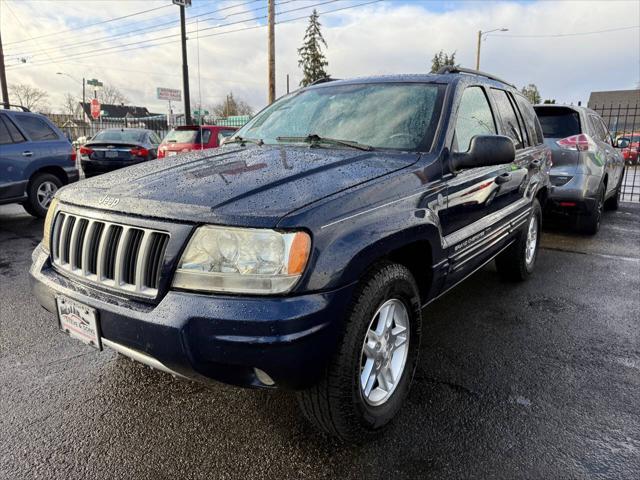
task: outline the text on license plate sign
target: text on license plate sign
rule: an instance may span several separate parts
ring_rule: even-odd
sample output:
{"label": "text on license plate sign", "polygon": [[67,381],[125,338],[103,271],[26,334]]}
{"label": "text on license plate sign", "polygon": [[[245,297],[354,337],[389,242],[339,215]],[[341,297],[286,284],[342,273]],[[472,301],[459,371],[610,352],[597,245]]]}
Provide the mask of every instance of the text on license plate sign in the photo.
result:
{"label": "text on license plate sign", "polygon": [[58,314],[60,328],[72,337],[96,348],[102,349],[98,325],[96,310],[81,303],[61,296],[56,298]]}
{"label": "text on license plate sign", "polygon": [[116,151],[106,151],[105,153],[105,157],[108,158],[117,158],[118,156],[118,152]]}

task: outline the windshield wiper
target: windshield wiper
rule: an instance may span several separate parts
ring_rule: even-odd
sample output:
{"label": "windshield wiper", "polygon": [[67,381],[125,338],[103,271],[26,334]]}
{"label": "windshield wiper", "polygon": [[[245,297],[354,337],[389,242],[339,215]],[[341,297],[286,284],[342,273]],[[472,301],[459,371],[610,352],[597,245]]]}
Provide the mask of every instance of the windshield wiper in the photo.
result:
{"label": "windshield wiper", "polygon": [[263,140],[261,139],[243,138],[245,137],[236,136],[231,139],[224,142],[224,145],[226,145],[234,143],[238,143],[242,144],[240,145],[244,147],[247,142],[255,144],[259,146],[263,146],[264,144]]}
{"label": "windshield wiper", "polygon": [[310,134],[305,137],[299,136],[282,136],[276,137],[276,140],[280,142],[304,142],[309,143],[313,146],[322,143],[344,146],[366,151],[370,151],[374,149],[374,147],[354,141],[348,140],[335,139],[326,137],[322,137],[316,134]]}

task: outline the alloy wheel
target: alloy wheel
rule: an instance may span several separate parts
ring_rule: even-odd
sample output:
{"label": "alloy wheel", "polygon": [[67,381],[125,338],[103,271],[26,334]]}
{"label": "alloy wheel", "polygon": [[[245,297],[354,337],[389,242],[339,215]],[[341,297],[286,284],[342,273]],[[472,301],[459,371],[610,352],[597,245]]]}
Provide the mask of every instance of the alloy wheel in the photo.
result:
{"label": "alloy wheel", "polygon": [[46,210],[49,206],[58,188],[53,182],[49,181],[45,181],[40,184],[36,192],[37,200],[40,206]]}
{"label": "alloy wheel", "polygon": [[536,215],[532,215],[527,232],[525,254],[525,261],[527,265],[531,265],[534,260],[537,246],[538,236],[538,220]]}
{"label": "alloy wheel", "polygon": [[408,311],[404,303],[398,299],[389,299],[375,313],[369,325],[363,345],[361,355],[360,377],[359,382],[362,395],[368,405],[377,406],[382,405],[390,398],[400,381],[406,366],[409,348],[410,322]]}

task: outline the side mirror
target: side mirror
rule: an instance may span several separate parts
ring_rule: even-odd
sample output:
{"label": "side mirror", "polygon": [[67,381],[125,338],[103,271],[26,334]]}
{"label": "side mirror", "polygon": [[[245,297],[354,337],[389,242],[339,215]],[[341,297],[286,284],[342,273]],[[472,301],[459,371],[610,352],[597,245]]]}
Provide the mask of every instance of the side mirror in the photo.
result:
{"label": "side mirror", "polygon": [[512,163],[515,158],[515,148],[511,139],[505,136],[495,135],[479,135],[472,138],[468,152],[457,152],[452,154],[451,159],[451,170],[456,171],[465,168],[471,168]]}
{"label": "side mirror", "polygon": [[630,144],[630,140],[627,138],[620,138],[615,141],[615,145],[613,145],[617,148],[623,149],[629,147]]}

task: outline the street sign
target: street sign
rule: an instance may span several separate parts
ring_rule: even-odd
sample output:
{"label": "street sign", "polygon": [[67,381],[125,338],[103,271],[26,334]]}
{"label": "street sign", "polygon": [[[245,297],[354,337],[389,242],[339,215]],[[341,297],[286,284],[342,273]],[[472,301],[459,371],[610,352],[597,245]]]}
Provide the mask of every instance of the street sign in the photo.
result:
{"label": "street sign", "polygon": [[190,7],[192,2],[191,0],[172,0],[172,3],[176,5],[188,7]]}
{"label": "street sign", "polygon": [[86,81],[86,84],[94,87],[95,88],[103,87],[103,83],[100,81],[96,79],[90,79]]}
{"label": "street sign", "polygon": [[182,90],[159,87],[157,87],[157,98],[161,100],[176,101],[180,102],[182,98],[181,91]]}
{"label": "street sign", "polygon": [[91,100],[91,115],[94,119],[98,119],[100,116],[101,111],[100,108],[101,106],[98,100],[94,98],[94,99]]}

